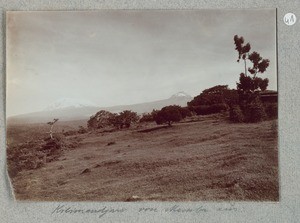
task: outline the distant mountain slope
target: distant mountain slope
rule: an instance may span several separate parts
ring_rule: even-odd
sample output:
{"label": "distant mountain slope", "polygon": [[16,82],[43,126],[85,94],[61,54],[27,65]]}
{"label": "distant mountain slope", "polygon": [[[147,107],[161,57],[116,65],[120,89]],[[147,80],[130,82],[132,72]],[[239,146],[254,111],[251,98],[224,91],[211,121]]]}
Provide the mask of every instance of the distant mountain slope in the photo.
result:
{"label": "distant mountain slope", "polygon": [[93,107],[97,107],[96,105],[88,101],[84,100],[77,99],[71,98],[63,98],[56,101],[45,108],[44,111],[52,111],[60,109],[71,108],[73,107],[74,108]]}
{"label": "distant mountain slope", "polygon": [[[186,106],[188,101],[191,101],[193,98],[189,95],[183,92],[179,92],[167,99],[150,102],[136,104],[130,105],[121,105],[109,107],[104,107],[90,106],[90,104],[80,103],[74,103],[74,100],[72,104],[70,100],[60,100],[60,103],[55,103],[49,106],[43,111],[25,114],[9,117],[7,120],[8,124],[38,123],[46,122],[50,121],[55,118],[57,118],[62,121],[67,121],[87,119],[92,115],[101,110],[105,110],[116,113],[125,110],[131,110],[140,114],[147,112],[150,112],[154,109],[160,109],[165,106],[171,105],[175,105]],[[64,105],[64,101],[66,102]]]}
{"label": "distant mountain slope", "polygon": [[191,101],[194,98],[189,95],[183,92],[179,92],[179,93],[173,95],[169,98],[167,99],[150,102],[137,104],[129,105],[125,105],[115,106],[107,108],[102,108],[111,112],[120,112],[124,110],[131,110],[136,112],[140,114],[147,112],[151,112],[154,109],[160,109],[165,106],[170,105],[174,105],[187,106],[187,102]]}

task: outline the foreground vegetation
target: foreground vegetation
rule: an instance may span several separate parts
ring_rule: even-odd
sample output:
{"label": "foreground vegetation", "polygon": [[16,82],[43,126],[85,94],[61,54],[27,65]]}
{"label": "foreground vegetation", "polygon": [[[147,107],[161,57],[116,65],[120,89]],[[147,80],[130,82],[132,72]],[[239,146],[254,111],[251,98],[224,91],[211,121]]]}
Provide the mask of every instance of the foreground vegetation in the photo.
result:
{"label": "foreground vegetation", "polygon": [[177,201],[224,200],[264,200],[277,201],[279,197],[278,182],[277,121],[273,120],[250,124],[232,124],[223,115],[194,116],[170,127],[145,132],[141,130],[156,128],[155,123],[145,123],[139,126],[135,126],[130,129],[111,132],[102,130],[65,137],[71,141],[75,136],[81,141],[75,148],[65,149],[59,158],[48,163],[38,169],[24,170],[11,179],[17,199],[34,200],[86,200],[109,201],[132,201],[144,200]]}

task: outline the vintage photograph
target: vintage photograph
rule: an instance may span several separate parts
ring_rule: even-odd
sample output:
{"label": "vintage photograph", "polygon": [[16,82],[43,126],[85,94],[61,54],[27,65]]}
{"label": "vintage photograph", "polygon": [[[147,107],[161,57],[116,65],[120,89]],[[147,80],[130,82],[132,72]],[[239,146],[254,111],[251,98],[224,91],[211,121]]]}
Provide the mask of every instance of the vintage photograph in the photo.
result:
{"label": "vintage photograph", "polygon": [[87,11],[11,11],[6,14],[6,108],[7,170],[16,200],[41,201],[109,201],[128,202],[151,201],[279,201],[278,136],[277,48],[276,43],[276,9],[203,9],[199,10],[109,10]]}

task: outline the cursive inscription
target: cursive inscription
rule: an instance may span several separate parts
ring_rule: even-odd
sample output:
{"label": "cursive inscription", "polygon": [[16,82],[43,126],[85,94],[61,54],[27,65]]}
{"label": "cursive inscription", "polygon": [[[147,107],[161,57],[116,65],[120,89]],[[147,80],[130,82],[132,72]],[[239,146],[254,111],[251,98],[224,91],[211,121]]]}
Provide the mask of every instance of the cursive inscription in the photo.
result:
{"label": "cursive inscription", "polygon": [[66,205],[59,205],[53,210],[51,214],[71,214],[69,215],[76,214],[97,214],[99,218],[103,217],[104,215],[109,214],[123,213],[127,211],[127,209],[125,208],[112,208],[104,206],[104,207],[93,209],[78,208],[65,206]]}
{"label": "cursive inscription", "polygon": [[118,215],[126,212],[135,213],[153,213],[153,214],[157,213],[180,214],[191,214],[193,213],[198,214],[210,212],[236,212],[240,210],[234,205],[236,204],[232,203],[228,205],[222,205],[213,208],[211,207],[200,206],[196,205],[191,207],[184,207],[176,204],[165,208],[160,208],[153,206],[148,207],[146,206],[141,206],[136,209],[129,209],[124,207],[114,208],[106,206],[91,209],[87,208],[78,208],[73,206],[63,205],[59,205],[54,209],[52,210],[51,215],[74,215],[78,214],[81,215],[85,215],[89,214],[92,215],[96,215],[100,218],[107,215],[116,214]]}

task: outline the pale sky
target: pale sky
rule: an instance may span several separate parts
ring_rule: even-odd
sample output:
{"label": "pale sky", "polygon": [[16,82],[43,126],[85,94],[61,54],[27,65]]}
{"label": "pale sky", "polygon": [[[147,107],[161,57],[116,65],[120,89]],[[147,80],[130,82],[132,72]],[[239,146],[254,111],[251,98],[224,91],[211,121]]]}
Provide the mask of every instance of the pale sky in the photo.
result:
{"label": "pale sky", "polygon": [[244,71],[243,62],[237,63],[238,54],[235,48],[233,38],[235,34],[244,37],[246,42],[250,42],[253,51],[260,53],[262,57],[270,60],[270,66],[262,77],[270,80],[268,89],[277,90],[276,49],[276,9],[267,10],[151,10],[115,10],[68,12],[8,12],[7,20],[7,116],[32,112],[42,110],[50,104],[62,98],[72,98],[92,102],[100,107],[138,103],[165,99],[180,91],[184,91],[192,96],[196,96],[204,89],[218,85],[227,85],[235,89],[240,73]]}

